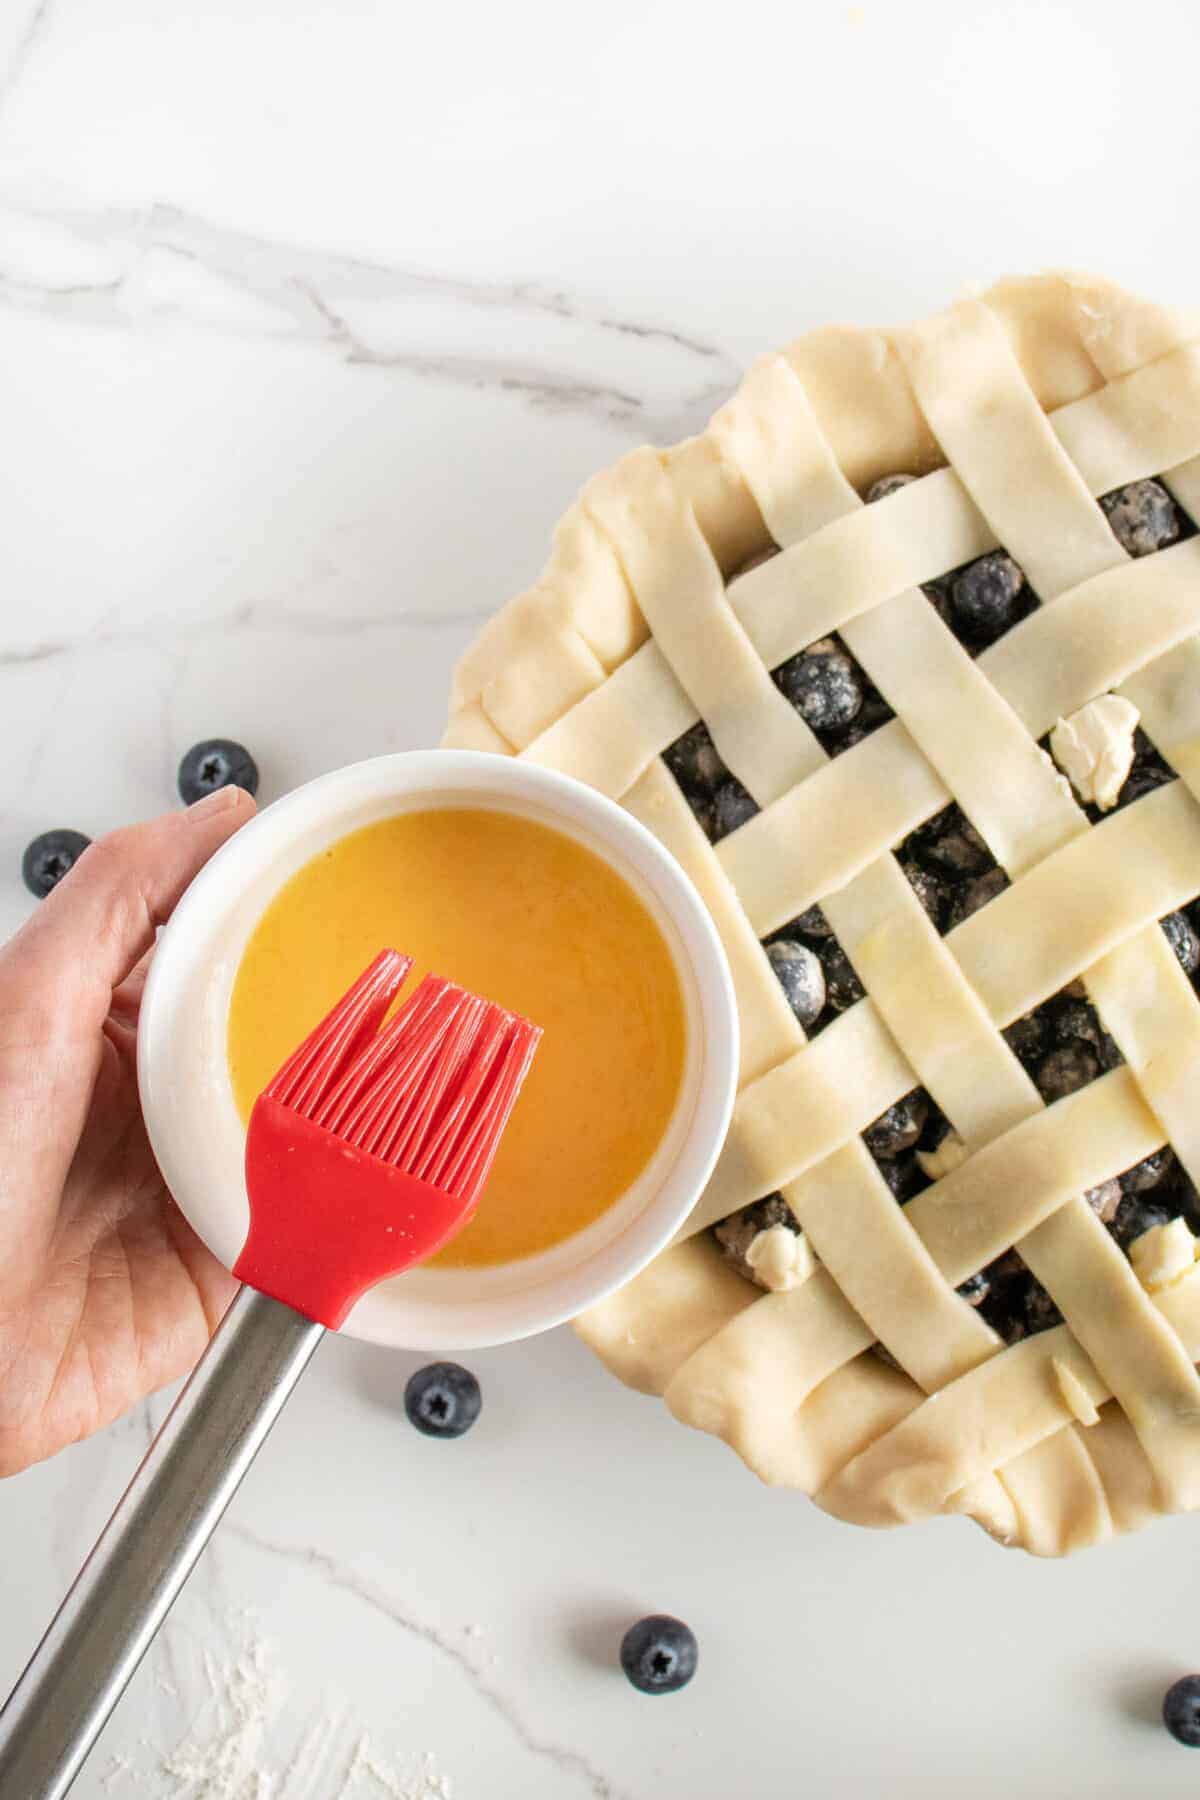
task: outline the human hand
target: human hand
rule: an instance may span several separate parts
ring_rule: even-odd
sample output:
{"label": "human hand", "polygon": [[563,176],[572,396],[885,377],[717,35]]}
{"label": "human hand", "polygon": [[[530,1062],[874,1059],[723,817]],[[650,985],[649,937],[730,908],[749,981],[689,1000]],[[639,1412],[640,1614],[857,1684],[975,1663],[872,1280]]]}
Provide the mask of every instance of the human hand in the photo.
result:
{"label": "human hand", "polygon": [[255,811],[249,795],[228,786],[188,809],[116,833],[92,846],[0,954],[0,1476],[16,1472],[107,1424],[147,1394],[184,1373],[201,1354],[237,1284],[194,1234],[168,1192],[154,1161],[139,1106],[135,1058],[138,1009],[156,931],[210,855]]}

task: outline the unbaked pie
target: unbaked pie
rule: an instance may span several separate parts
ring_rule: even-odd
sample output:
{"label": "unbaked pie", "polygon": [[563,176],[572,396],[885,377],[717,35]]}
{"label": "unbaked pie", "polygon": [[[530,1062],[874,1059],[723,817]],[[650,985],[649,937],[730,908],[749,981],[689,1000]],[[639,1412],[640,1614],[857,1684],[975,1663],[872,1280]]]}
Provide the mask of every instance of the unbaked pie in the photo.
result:
{"label": "unbaked pie", "polygon": [[560,525],[544,577],[496,616],[458,667],[448,740],[565,769],[621,801],[673,851],[707,901],[729,956],[743,1028],[741,1083],[732,1128],[715,1174],[679,1241],[578,1328],[626,1383],[663,1396],[676,1417],[725,1438],[764,1480],[803,1489],[838,1517],[881,1527],[942,1512],[970,1514],[1002,1541],[1055,1555],[1200,1503],[1200,1201],[1200,406],[1200,319],[1154,307],[1093,278],[1057,275],[1003,283],[911,329],[818,331],[757,364],[703,434],[668,451],[637,450],[590,483]]}

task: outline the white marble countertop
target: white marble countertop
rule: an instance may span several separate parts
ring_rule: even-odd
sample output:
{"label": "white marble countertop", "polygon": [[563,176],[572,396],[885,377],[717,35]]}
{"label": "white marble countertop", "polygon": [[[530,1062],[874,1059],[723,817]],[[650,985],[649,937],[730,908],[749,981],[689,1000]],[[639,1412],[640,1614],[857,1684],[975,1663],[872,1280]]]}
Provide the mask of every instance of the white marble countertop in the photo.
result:
{"label": "white marble countertop", "polygon": [[[971,281],[1057,262],[1097,268],[1167,299],[1196,299],[1200,278],[1188,228],[1198,186],[1200,15],[1181,4],[794,4],[616,0],[586,13],[544,0],[422,8],[361,0],[4,0],[0,39],[0,930],[24,916],[18,853],[34,832],[59,823],[92,833],[170,803],[177,755],[203,735],[241,737],[261,758],[267,799],[331,765],[437,739],[450,663],[481,618],[537,571],[554,520],[585,475],[637,440],[670,438],[701,422],[748,356],[830,316],[888,320],[924,312]],[[485,1416],[468,1440],[443,1446],[417,1438],[401,1412],[410,1359],[331,1340],[296,1397],[80,1782],[80,1794],[225,1800],[517,1800],[725,1800],[725,1796],[1193,1795],[1200,1768],[1153,1724],[1165,1683],[1200,1662],[1195,1520],[1178,1520],[1063,1567],[1006,1554],[959,1522],[887,1536],[856,1532],[753,1480],[727,1451],[611,1382],[566,1331],[472,1359],[485,1385]],[[161,1398],[101,1437],[0,1487],[0,1688],[7,1688],[143,1447]],[[651,1705],[613,1673],[619,1629],[646,1610],[678,1611],[700,1634],[702,1670],[686,1694]]]}

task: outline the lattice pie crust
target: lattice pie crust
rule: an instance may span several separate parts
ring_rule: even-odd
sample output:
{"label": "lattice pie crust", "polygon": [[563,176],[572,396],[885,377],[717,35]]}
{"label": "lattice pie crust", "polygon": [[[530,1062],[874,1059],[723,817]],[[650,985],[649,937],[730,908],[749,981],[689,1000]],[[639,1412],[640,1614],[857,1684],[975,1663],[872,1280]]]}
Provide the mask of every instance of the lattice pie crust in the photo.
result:
{"label": "lattice pie crust", "polygon": [[[1089,277],[1013,279],[906,330],[822,329],[757,364],[703,434],[664,452],[641,448],[592,481],[561,522],[544,576],[492,620],[457,668],[447,740],[563,769],[618,799],[674,852],[710,906],[732,966],[743,1027],[741,1088],[726,1150],[680,1241],[578,1327],[609,1367],[687,1422],[724,1438],[765,1481],[801,1488],[838,1517],[880,1527],[946,1512],[969,1514],[1005,1542],[1056,1555],[1200,1503],[1200,1265],[1177,1257],[1164,1284],[1146,1285],[1085,1196],[1170,1143],[1184,1177],[1200,1186],[1200,1003],[1157,921],[1200,893],[1200,535],[1134,561],[1122,547],[1096,497],[1156,476],[1184,514],[1200,520],[1200,317],[1160,309]],[[1109,691],[1128,698],[1165,766],[1163,784],[1110,814],[1087,813],[1039,743],[1059,719]],[[1009,879],[994,899],[940,936],[893,852],[953,799]],[[1048,1106],[1001,1031],[1077,981],[1120,1052],[1117,1067]],[[833,632],[894,716],[833,758],[769,672]],[[867,994],[807,1040],[762,942],[818,902]],[[1039,604],[980,654],[971,655],[921,588],[1000,546],[1015,560]],[[900,1206],[859,1134],[919,1086],[966,1145],[965,1159]],[[765,1293],[729,1262],[708,1227],[773,1192],[781,1193],[810,1248],[797,1285]],[[698,721],[759,810],[713,845],[662,754]],[[956,1288],[1014,1247],[1063,1320],[1009,1344]],[[900,471],[920,477],[865,505],[871,483]]]}

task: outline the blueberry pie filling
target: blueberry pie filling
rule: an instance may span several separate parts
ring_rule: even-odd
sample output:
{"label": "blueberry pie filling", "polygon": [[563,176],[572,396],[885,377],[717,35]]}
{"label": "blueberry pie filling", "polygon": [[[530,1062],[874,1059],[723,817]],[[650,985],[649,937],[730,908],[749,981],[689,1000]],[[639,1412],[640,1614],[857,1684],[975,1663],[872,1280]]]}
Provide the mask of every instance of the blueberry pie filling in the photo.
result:
{"label": "blueberry pie filling", "polygon": [[[898,864],[939,935],[963,923],[1011,885],[983,839],[954,801],[895,846]],[[1079,980],[1006,1028],[1003,1035],[1048,1106],[1082,1089],[1123,1060]],[[831,634],[776,668],[772,678],[833,757],[894,716],[840,640]],[[811,1039],[866,992],[819,905],[815,904],[765,941],[766,954],[797,1020]],[[1039,604],[1014,560],[998,550],[929,583],[923,589],[965,650],[974,656],[1030,615]],[[1088,1202],[1124,1251],[1147,1231],[1181,1217],[1200,1232],[1200,1200],[1168,1147],[1087,1193]],[[903,1206],[943,1172],[937,1148],[952,1136],[949,1123],[919,1087],[889,1108],[862,1133],[862,1139],[895,1199]],[[725,767],[703,722],[670,745],[663,757],[706,835],[717,842],[759,810]],[[1062,1314],[1014,1249],[958,1286],[958,1292],[1010,1344],[1061,1323]],[[801,1228],[782,1194],[774,1193],[718,1222],[710,1231],[732,1266],[760,1287],[790,1287],[798,1259],[764,1251],[765,1233],[799,1235]],[[1144,557],[1194,535],[1195,527],[1158,480],[1140,479],[1099,498],[1116,539],[1131,556]],[[1135,730],[1130,768],[1114,802],[1120,808],[1177,778],[1142,730]],[[1179,964],[1200,994],[1200,904],[1200,898],[1159,921]],[[915,479],[900,473],[877,480],[866,493],[868,504],[887,498]],[[1105,813],[1089,802],[1087,813],[1094,823]]]}

